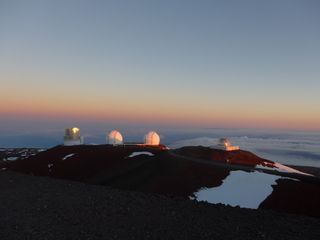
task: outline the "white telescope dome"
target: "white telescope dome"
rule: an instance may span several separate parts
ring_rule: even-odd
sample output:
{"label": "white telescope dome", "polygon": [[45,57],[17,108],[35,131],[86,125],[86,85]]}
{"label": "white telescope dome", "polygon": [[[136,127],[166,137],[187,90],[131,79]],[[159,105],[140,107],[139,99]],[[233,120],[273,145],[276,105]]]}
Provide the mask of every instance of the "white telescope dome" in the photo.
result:
{"label": "white telescope dome", "polygon": [[218,144],[214,146],[211,146],[211,148],[216,149],[218,149],[226,151],[233,151],[240,150],[240,147],[238,146],[233,146],[230,141],[229,139],[225,138],[221,138],[220,140],[219,138]]}
{"label": "white telescope dome", "polygon": [[117,145],[119,144],[123,144],[123,139],[122,134],[118,131],[114,130],[110,132],[107,138],[108,145],[109,144]]}
{"label": "white telescope dome", "polygon": [[67,128],[65,131],[64,141],[64,145],[69,146],[76,145],[80,145],[84,143],[83,138],[80,134],[80,129],[76,127],[71,127],[73,128]]}
{"label": "white telescope dome", "polygon": [[219,141],[220,144],[226,147],[231,146],[232,146],[232,145],[229,139],[225,138],[221,138]]}
{"label": "white telescope dome", "polygon": [[146,145],[159,145],[160,143],[160,137],[156,132],[152,131],[150,131],[150,132],[146,134],[144,140]]}

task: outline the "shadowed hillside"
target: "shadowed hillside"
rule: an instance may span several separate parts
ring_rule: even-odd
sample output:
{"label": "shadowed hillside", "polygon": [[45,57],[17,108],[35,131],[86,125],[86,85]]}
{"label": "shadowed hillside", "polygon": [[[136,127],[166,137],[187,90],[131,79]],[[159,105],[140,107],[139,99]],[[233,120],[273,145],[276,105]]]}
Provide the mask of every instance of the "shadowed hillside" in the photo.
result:
{"label": "shadowed hillside", "polygon": [[[229,180],[230,173],[234,178],[234,171],[245,171],[245,181],[250,181],[251,176],[264,176],[268,178],[275,174],[277,181],[271,181],[268,186],[264,186],[262,182],[255,183],[258,190],[268,188],[272,191],[262,199],[259,208],[272,209],[280,211],[303,214],[319,217],[320,212],[316,210],[320,201],[320,186],[318,178],[310,176],[287,172],[280,172],[268,169],[255,169],[256,164],[263,163],[274,163],[246,151],[238,151],[228,152],[201,147],[187,147],[175,150],[168,150],[163,147],[155,147],[136,145],[84,145],[80,146],[59,146],[39,153],[26,159],[3,163],[1,168],[33,175],[73,180],[94,184],[115,187],[115,188],[183,197],[184,199],[197,198],[197,194],[207,188],[209,195],[214,194],[215,190],[225,186]],[[238,183],[236,181],[233,187],[237,188]],[[241,187],[246,187],[242,183]],[[236,195],[235,198],[242,197]],[[282,177],[286,177],[285,181]]]}

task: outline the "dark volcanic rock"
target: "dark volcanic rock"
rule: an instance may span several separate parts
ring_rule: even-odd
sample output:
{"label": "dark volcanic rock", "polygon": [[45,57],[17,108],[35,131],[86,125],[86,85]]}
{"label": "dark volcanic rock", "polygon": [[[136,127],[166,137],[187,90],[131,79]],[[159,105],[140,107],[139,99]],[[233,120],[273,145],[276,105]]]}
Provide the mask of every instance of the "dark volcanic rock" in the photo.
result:
{"label": "dark volcanic rock", "polygon": [[[259,161],[269,161],[260,158],[251,153],[243,151],[226,152],[199,147],[191,147],[170,151],[162,148],[132,145],[126,146],[99,145],[94,146],[58,146],[23,160],[7,163],[1,166],[10,170],[35,175],[66,179],[107,186],[122,189],[176,196],[187,199],[202,188],[211,188],[220,186],[227,177],[231,171],[240,170],[250,172],[254,171],[252,164]],[[292,178],[285,181],[278,181],[278,185],[273,186],[274,192],[259,206],[262,208],[271,209],[320,217],[320,212],[314,209],[319,209],[318,203],[320,199],[320,182],[319,178],[295,174],[286,174],[275,172],[276,175]],[[246,157],[249,165],[238,164],[245,161]],[[223,158],[228,159],[233,162],[224,162]],[[137,152],[148,154],[137,155]]]}
{"label": "dark volcanic rock", "polygon": [[270,195],[261,203],[259,207],[263,209],[271,209],[279,211],[283,211],[291,213],[304,214],[311,216],[318,217],[320,216],[320,203],[319,184],[309,184],[305,182],[292,180],[293,179],[279,179],[276,181],[278,185],[274,185],[272,194]]}
{"label": "dark volcanic rock", "polygon": [[223,205],[214,205],[201,202],[179,199],[168,198],[164,196],[123,191],[75,182],[56,180],[43,177],[36,177],[7,172],[0,172],[0,224],[1,228],[0,239],[10,240],[31,239],[35,240],[52,239],[157,239],[279,239],[283,240],[306,239],[320,239],[320,223],[318,219],[293,215],[276,213],[271,211],[255,210],[228,207]]}
{"label": "dark volcanic rock", "polygon": [[[46,176],[74,180],[126,189],[180,196],[187,198],[199,189],[203,187],[213,187],[221,185],[223,180],[229,175],[229,169],[219,167],[209,166],[170,155],[167,150],[163,150],[155,147],[137,146],[117,146],[107,145],[85,146],[58,146],[41,153],[26,160],[12,162],[8,168],[11,170],[41,176]],[[129,157],[132,153],[149,152],[154,156],[142,155],[133,157]]]}

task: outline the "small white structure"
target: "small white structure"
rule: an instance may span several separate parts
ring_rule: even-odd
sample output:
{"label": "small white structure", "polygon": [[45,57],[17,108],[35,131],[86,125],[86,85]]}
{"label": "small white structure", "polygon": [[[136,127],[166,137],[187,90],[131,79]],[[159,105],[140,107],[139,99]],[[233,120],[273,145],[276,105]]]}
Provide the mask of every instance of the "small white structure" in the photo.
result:
{"label": "small white structure", "polygon": [[156,132],[152,131],[151,131],[145,135],[144,140],[144,144],[147,145],[158,146],[160,143],[160,137]]}
{"label": "small white structure", "polygon": [[82,145],[84,143],[84,139],[83,136],[80,135],[80,129],[76,127],[72,127],[74,128],[68,128],[65,130],[64,143],[65,146],[80,145]]}
{"label": "small white structure", "polygon": [[122,134],[118,131],[114,130],[110,132],[107,137],[107,143],[110,144],[115,145],[119,145],[123,144],[123,139]]}
{"label": "small white structure", "polygon": [[229,139],[225,138],[221,138],[216,146],[212,146],[211,148],[216,149],[218,149],[226,151],[233,151],[240,150],[240,147],[238,146],[232,146],[231,141],[230,143]]}

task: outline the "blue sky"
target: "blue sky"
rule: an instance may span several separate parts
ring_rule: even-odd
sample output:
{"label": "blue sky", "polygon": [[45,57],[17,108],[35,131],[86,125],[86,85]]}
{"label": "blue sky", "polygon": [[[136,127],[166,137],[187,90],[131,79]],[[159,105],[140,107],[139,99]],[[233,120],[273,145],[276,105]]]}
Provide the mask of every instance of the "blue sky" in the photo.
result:
{"label": "blue sky", "polygon": [[156,124],[216,127],[256,127],[267,128],[320,129],[320,96],[318,92],[320,88],[320,5],[317,1],[156,1],[12,1],[0,0],[0,108],[2,117],[0,130],[14,131],[16,125],[36,125],[40,121],[46,126],[52,126],[52,117],[60,122],[70,123],[79,121],[92,122],[100,121],[108,123],[120,122],[129,125],[139,122]]}

